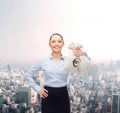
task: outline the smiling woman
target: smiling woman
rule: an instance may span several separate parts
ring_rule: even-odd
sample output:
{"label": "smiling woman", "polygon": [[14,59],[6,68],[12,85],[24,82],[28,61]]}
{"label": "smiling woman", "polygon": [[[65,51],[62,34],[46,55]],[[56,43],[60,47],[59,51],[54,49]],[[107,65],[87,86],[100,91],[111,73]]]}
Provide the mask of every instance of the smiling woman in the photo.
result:
{"label": "smiling woman", "polygon": [[[67,81],[69,73],[62,70],[62,68],[64,65],[66,58],[61,52],[64,45],[64,41],[62,36],[60,34],[56,33],[52,35],[51,36],[49,40],[49,45],[51,49],[52,53],[47,57],[39,60],[36,64],[31,67],[25,75],[25,79],[28,84],[42,97],[42,113],[70,113],[70,102],[68,93],[67,88]],[[33,76],[39,71],[43,71],[44,75],[44,84],[42,88],[34,82]],[[80,51],[76,49],[75,49],[73,53],[76,57],[78,57],[82,55],[86,55],[85,52]]]}

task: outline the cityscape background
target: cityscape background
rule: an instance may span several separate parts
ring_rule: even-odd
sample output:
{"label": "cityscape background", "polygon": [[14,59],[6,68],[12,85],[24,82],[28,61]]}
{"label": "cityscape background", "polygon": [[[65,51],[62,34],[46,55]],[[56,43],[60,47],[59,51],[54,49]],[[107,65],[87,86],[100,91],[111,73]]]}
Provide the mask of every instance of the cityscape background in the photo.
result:
{"label": "cityscape background", "polygon": [[[30,67],[35,62],[40,58],[50,54],[51,52],[48,43],[50,35],[54,33],[59,33],[64,36],[65,44],[63,50],[63,54],[68,55],[68,46],[71,42],[80,43],[83,45],[83,51],[86,51],[91,60],[94,65],[92,69],[88,71],[77,76],[73,74],[72,77],[70,74],[68,81],[68,89],[70,97],[71,113],[116,113],[120,112],[120,67],[120,56],[119,52],[120,46],[119,42],[120,34],[120,6],[120,1],[118,0],[77,0],[38,0],[34,1],[30,0],[0,0],[0,113],[41,113],[41,99],[34,90],[30,88],[24,80],[24,74]],[[34,76],[34,80],[40,85],[44,82],[42,78],[44,76],[41,71]]]}

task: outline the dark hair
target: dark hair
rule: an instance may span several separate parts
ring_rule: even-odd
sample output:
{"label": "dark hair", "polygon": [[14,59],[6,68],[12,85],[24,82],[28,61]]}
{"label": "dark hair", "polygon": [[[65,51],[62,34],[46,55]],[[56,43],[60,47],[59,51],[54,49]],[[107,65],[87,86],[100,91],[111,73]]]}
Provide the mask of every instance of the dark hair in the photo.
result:
{"label": "dark hair", "polygon": [[54,35],[57,35],[61,37],[64,43],[64,41],[63,36],[58,33],[55,33],[51,35],[49,39],[49,44],[51,39]]}

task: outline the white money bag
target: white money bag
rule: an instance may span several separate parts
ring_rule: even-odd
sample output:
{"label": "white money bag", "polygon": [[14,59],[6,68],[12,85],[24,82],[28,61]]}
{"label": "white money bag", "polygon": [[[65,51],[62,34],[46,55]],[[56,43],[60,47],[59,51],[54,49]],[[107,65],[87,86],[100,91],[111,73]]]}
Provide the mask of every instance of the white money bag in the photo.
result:
{"label": "white money bag", "polygon": [[90,70],[93,66],[93,64],[91,62],[90,58],[86,55],[85,55],[78,57],[74,56],[72,52],[73,50],[79,48],[77,49],[82,49],[83,47],[81,44],[77,43],[70,43],[69,47],[68,45],[69,50],[69,54],[66,58],[65,63],[63,67],[63,70],[67,72],[72,72],[77,74],[80,75],[80,73]]}

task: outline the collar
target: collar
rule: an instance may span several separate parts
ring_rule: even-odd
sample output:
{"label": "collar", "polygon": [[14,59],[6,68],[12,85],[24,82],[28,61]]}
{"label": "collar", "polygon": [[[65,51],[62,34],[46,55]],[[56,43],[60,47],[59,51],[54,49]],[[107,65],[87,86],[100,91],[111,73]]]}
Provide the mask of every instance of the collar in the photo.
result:
{"label": "collar", "polygon": [[[65,56],[62,55],[60,59],[63,60],[65,60]],[[49,55],[50,60],[54,59],[53,58],[52,54]]]}

